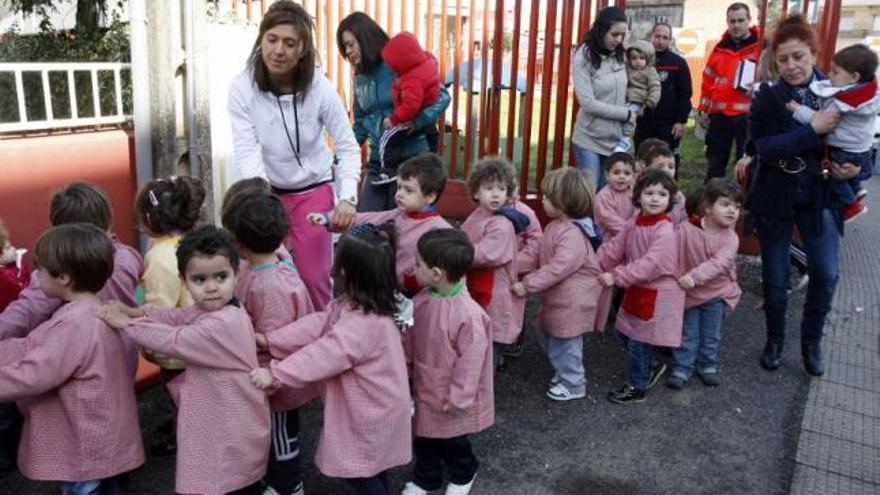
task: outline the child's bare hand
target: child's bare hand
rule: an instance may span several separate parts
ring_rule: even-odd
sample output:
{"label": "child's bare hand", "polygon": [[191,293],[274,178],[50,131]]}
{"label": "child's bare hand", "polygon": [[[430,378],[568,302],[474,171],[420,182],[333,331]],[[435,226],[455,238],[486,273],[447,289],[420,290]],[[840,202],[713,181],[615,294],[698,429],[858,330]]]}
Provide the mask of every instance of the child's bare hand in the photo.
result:
{"label": "child's bare hand", "polygon": [[306,218],[308,222],[312,225],[328,225],[328,218],[326,214],[320,213],[309,213]]}
{"label": "child's bare hand", "polygon": [[126,327],[132,318],[122,310],[126,307],[126,306],[116,301],[112,301],[98,308],[98,316],[114,329],[120,330]]}
{"label": "child's bare hand", "polygon": [[521,282],[517,282],[510,287],[511,292],[517,296],[522,298],[527,296],[527,292],[524,286]]}
{"label": "child's bare hand", "polygon": [[276,381],[268,368],[263,367],[257,368],[251,371],[250,376],[252,384],[261,390],[270,391],[278,388]]}
{"label": "child's bare hand", "polygon": [[257,348],[260,349],[268,349],[268,341],[266,335],[262,333],[255,333],[254,335]]}
{"label": "child's bare hand", "polygon": [[388,117],[383,120],[383,127],[387,129],[392,127],[393,125]]}
{"label": "child's bare hand", "polygon": [[695,287],[695,282],[690,275],[685,275],[680,277],[678,281],[680,286],[685,290],[689,290]]}
{"label": "child's bare hand", "polygon": [[612,273],[606,272],[599,276],[599,281],[606,287],[613,287],[615,284]]}
{"label": "child's bare hand", "polygon": [[444,400],[441,407],[442,412],[448,412],[451,408],[451,407],[448,401]]}

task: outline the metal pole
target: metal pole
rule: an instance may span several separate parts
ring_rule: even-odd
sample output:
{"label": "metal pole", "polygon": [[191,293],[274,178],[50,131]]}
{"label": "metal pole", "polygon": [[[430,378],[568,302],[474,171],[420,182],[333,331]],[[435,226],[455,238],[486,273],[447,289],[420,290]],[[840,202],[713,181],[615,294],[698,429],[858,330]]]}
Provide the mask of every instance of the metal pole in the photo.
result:
{"label": "metal pole", "polygon": [[[152,155],[149,72],[146,5],[145,0],[130,0],[130,21],[131,77],[133,89],[133,112],[136,164],[136,177],[138,188],[153,179]],[[142,233],[140,239],[141,247],[145,249],[147,239]]]}
{"label": "metal pole", "polygon": [[186,76],[185,117],[187,121],[187,137],[190,172],[191,176],[198,178],[201,174],[201,152],[197,137],[196,100],[196,80],[195,57],[196,53],[194,32],[195,28],[194,21],[193,0],[184,0],[183,24],[185,44],[185,70]]}

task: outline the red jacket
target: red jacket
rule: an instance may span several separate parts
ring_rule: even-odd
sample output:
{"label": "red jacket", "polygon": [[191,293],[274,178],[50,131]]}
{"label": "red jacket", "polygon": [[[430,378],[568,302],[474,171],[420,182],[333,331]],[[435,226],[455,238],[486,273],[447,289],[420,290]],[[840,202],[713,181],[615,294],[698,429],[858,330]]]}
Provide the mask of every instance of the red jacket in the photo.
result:
{"label": "red jacket", "polygon": [[412,121],[422,109],[435,103],[439,97],[439,86],[440,82],[438,64],[436,58],[430,53],[422,49],[417,39],[412,33],[403,32],[389,39],[381,53],[382,59],[397,75],[392,87],[392,102],[394,110],[390,118],[393,125]]}
{"label": "red jacket", "polygon": [[31,271],[30,265],[22,260],[20,269],[15,263],[8,265],[0,266],[0,313],[13,301],[17,298],[19,293],[29,284]]}
{"label": "red jacket", "polygon": [[738,90],[734,87],[737,68],[743,60],[750,60],[757,64],[760,53],[759,33],[758,27],[754,26],[750,28],[750,35],[745,41],[737,42],[730,37],[729,33],[725,33],[721,40],[715,47],[710,55],[703,73],[700,102],[698,108],[699,112],[720,113],[726,116],[734,116],[748,114],[750,106],[750,96],[745,92]]}

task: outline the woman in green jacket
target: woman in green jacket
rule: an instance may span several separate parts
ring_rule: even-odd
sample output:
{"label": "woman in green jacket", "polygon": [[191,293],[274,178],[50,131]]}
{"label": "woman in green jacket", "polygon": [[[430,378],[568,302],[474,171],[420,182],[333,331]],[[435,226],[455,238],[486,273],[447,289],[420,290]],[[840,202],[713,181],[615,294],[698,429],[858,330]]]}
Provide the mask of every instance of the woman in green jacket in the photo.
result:
{"label": "woman in green jacket", "polygon": [[[392,85],[396,75],[382,60],[380,54],[389,38],[382,28],[371,18],[362,12],[354,12],[342,20],[337,29],[337,42],[339,50],[352,65],[354,70],[353,129],[359,145],[369,139],[370,153],[357,211],[380,211],[394,208],[397,183],[393,178],[397,170],[381,171],[379,151],[380,140],[384,131],[383,120],[392,114]],[[450,102],[449,92],[441,85],[438,101],[418,114],[403,149],[402,158],[406,159],[426,151],[436,151],[436,143],[429,143],[425,135],[436,123]]]}

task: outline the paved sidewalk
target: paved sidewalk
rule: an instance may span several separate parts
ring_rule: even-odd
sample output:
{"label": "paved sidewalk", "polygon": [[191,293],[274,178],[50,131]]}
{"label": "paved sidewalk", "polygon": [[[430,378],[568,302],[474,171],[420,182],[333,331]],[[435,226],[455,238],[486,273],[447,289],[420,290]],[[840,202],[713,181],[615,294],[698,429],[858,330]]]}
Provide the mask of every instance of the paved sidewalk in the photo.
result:
{"label": "paved sidewalk", "polygon": [[[870,200],[880,197],[876,192],[869,199],[871,210],[847,228],[843,247],[840,282],[828,324],[824,345],[827,371],[824,377],[811,381],[799,437],[791,493],[797,495],[866,495],[880,493],[880,344],[880,261],[877,248],[880,244],[880,202]],[[866,186],[873,191],[880,191],[880,177],[875,176]]]}

